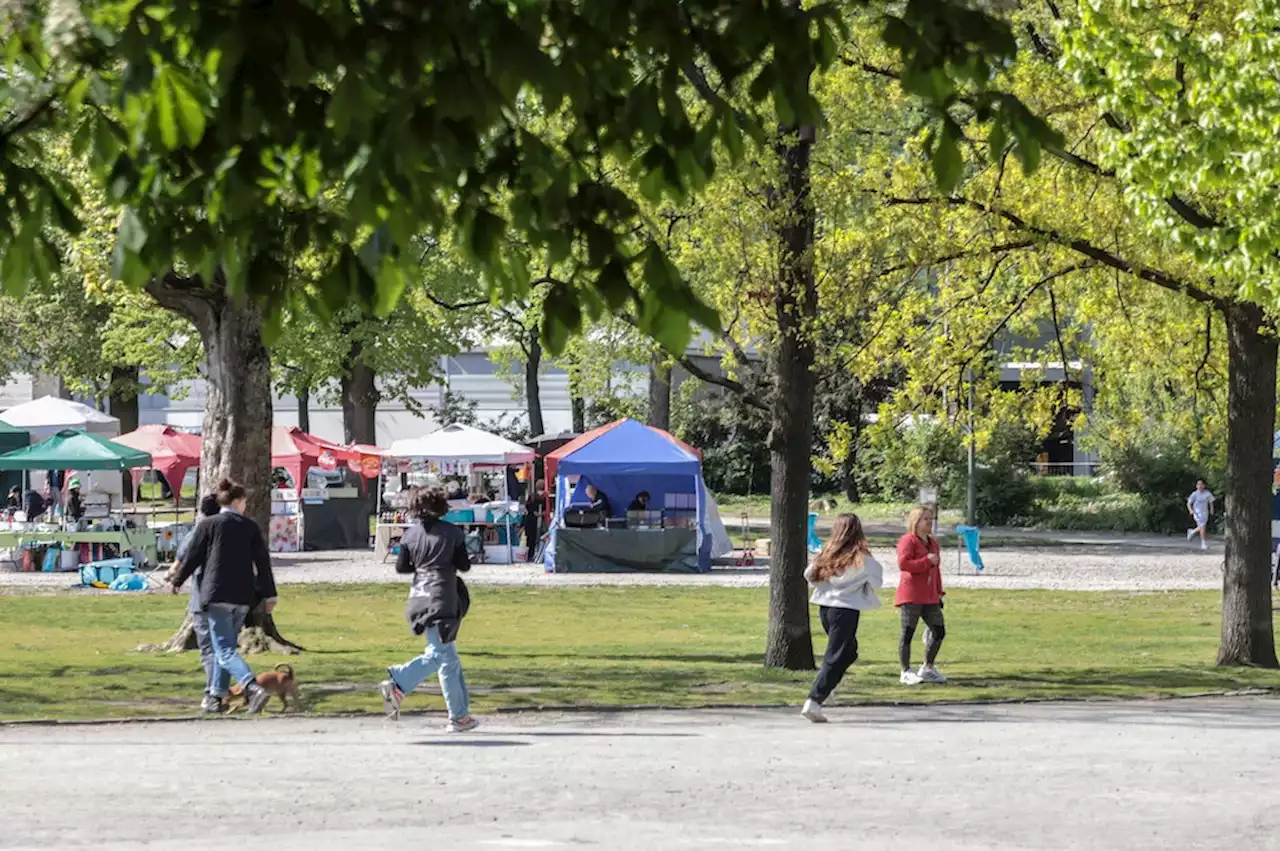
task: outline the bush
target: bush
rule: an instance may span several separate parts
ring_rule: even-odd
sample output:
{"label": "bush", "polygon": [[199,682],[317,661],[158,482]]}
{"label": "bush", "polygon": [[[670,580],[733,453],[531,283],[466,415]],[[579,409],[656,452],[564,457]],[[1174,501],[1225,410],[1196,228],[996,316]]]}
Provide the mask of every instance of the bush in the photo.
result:
{"label": "bush", "polygon": [[1141,500],[1143,530],[1155,532],[1182,532],[1188,527],[1187,496],[1194,488],[1197,479],[1205,478],[1212,490],[1215,477],[1212,472],[1191,459],[1181,446],[1129,447],[1104,456],[1104,462],[1118,489],[1139,496]]}

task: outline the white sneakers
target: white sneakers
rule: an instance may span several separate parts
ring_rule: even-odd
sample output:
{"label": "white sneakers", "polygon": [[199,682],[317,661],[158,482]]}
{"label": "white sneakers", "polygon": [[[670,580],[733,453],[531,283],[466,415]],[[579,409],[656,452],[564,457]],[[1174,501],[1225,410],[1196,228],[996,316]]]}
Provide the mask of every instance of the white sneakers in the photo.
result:
{"label": "white sneakers", "polygon": [[947,681],[946,677],[941,674],[935,666],[925,664],[921,667],[918,675],[920,680],[926,683],[942,684]]}
{"label": "white sneakers", "polygon": [[404,699],[404,693],[394,682],[389,679],[379,684],[378,690],[383,700],[384,712],[387,718],[394,721],[399,719],[401,705]]}
{"label": "white sneakers", "polygon": [[1192,528],[1193,529],[1188,529],[1186,537],[1188,541],[1192,540],[1196,533],[1196,529]]}
{"label": "white sneakers", "polygon": [[826,723],[828,719],[825,715],[822,705],[811,699],[806,699],[802,709],[801,715],[813,723]]}
{"label": "white sneakers", "polygon": [[902,685],[915,686],[923,683],[940,684],[947,682],[947,678],[938,671],[936,667],[927,664],[921,666],[918,673],[907,669],[901,673],[900,681]]}

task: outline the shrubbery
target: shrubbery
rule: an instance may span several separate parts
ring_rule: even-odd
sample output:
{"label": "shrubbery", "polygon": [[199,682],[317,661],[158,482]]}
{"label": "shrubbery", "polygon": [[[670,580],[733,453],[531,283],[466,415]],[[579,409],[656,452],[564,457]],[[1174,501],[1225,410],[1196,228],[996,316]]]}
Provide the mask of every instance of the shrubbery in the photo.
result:
{"label": "shrubbery", "polygon": [[[1085,531],[1171,533],[1184,531],[1188,524],[1186,500],[1198,477],[1207,479],[1211,489],[1222,486],[1220,471],[1197,464],[1184,449],[1172,443],[1113,450],[1102,455],[1106,475],[1097,478],[1041,476],[1032,472],[1039,442],[1030,430],[1017,424],[998,425],[977,457],[977,521],[986,527],[1007,525]],[[869,502],[913,502],[923,482],[937,486],[943,507],[962,508],[967,504],[967,458],[962,436],[957,430],[932,421],[920,421],[906,429],[868,428],[859,444],[855,472],[862,499]],[[682,422],[681,436],[704,452],[704,474],[709,488],[723,494],[768,494],[770,485],[767,418],[760,412],[727,398],[715,404],[690,405]],[[838,484],[815,473],[813,493],[835,493]],[[1219,522],[1221,502],[1214,521]]]}

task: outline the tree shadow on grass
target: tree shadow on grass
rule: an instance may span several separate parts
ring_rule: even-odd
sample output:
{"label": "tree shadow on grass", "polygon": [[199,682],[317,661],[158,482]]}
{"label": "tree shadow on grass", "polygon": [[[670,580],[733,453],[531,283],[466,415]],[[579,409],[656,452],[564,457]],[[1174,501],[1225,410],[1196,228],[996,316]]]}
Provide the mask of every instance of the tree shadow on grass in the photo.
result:
{"label": "tree shadow on grass", "polygon": [[[1252,684],[1244,678],[1236,675],[1244,671],[1221,669],[1174,667],[1130,670],[1113,668],[1046,668],[988,677],[955,678],[947,685],[952,688],[969,689],[1013,688],[1023,692],[1029,689],[1055,689],[1074,691],[1107,687],[1145,689],[1156,691],[1190,690],[1219,691],[1248,687]],[[1275,672],[1275,686],[1280,686],[1280,672]]]}
{"label": "tree shadow on grass", "polygon": [[[589,653],[573,654],[592,661],[615,662],[673,662],[697,664],[702,663],[727,664],[763,663],[763,654],[759,652],[738,654],[593,654]],[[511,652],[489,651],[469,651],[463,655],[477,657],[499,659],[526,659],[549,658],[561,660],[572,657],[562,651],[534,652],[527,651]]]}
{"label": "tree shadow on grass", "polygon": [[503,739],[478,739],[447,739],[418,741],[409,743],[416,746],[437,747],[458,747],[481,748],[516,747],[528,747],[533,743],[523,741]]}

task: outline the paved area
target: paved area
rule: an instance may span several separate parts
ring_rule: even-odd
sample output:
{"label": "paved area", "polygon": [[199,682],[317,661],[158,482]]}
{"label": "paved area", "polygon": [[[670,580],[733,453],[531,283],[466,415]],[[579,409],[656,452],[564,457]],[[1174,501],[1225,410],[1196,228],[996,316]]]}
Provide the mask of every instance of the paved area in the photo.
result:
{"label": "paved area", "polygon": [[836,709],[828,726],[811,725],[783,711],[706,711],[488,717],[480,731],[456,738],[439,732],[439,717],[408,716],[397,725],[375,719],[281,719],[105,726],[0,728],[0,849],[187,849],[270,848],[279,851],[392,848],[703,849],[727,848],[874,849],[1207,849],[1280,847],[1280,815],[1273,790],[1280,765],[1280,701],[1264,697],[1136,703]]}
{"label": "paved area", "polygon": [[[987,570],[976,576],[966,559],[958,564],[955,550],[944,551],[942,566],[948,587],[1081,590],[1221,589],[1223,556],[1220,546],[1203,553],[1194,547],[1172,552],[1145,549],[1081,545],[1070,547],[995,548],[983,554]],[[768,585],[767,568],[718,568],[704,575],[623,573],[613,574],[548,574],[538,565],[520,565],[477,565],[467,580],[473,584],[557,587],[589,585],[709,585],[750,587]],[[391,564],[380,563],[368,550],[277,555],[273,560],[278,583],[315,582],[351,583],[364,582],[405,583],[404,577],[397,576]],[[65,589],[79,581],[75,574],[55,574],[0,572],[0,594],[7,588]],[[875,550],[885,568],[887,585],[897,585],[898,575],[893,550]]]}

